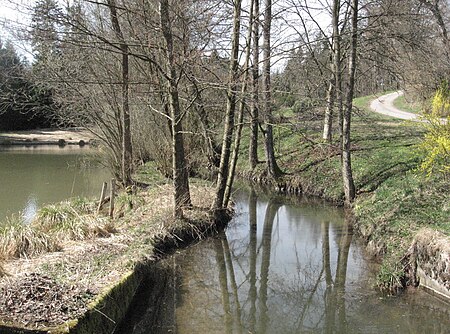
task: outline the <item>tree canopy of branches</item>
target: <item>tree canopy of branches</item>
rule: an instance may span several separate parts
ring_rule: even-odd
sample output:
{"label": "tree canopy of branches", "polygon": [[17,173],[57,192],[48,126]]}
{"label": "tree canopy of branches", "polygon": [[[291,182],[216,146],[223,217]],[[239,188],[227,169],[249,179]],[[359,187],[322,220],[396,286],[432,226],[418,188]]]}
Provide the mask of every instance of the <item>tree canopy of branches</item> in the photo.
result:
{"label": "tree canopy of branches", "polygon": [[[217,175],[215,211],[227,208],[242,136],[248,136],[248,163],[253,171],[262,164],[266,176],[275,179],[282,176],[273,128],[278,126],[276,112],[280,107],[291,107],[293,111],[304,116],[313,111],[323,120],[322,129],[317,132],[326,146],[342,154],[343,185],[348,202],[355,196],[351,178],[351,122],[353,97],[391,89],[404,88],[423,98],[431,97],[442,81],[450,75],[448,32],[449,4],[441,0],[383,0],[281,1],[155,0],[103,0],[99,1],[77,0],[64,3],[54,0],[41,0],[31,3],[16,1],[24,13],[30,13],[31,25],[19,35],[28,37],[34,55],[31,70],[21,63],[10,47],[1,46],[2,58],[12,63],[1,71],[15,71],[2,76],[3,97],[2,105],[19,106],[20,87],[50,95],[58,106],[55,115],[61,123],[87,127],[106,146],[109,165],[124,186],[132,184],[132,172],[137,164],[152,160],[162,173],[174,181],[174,215],[179,218],[190,206],[189,175]],[[258,149],[265,152],[265,161],[258,160]],[[22,80],[27,71],[33,86]],[[250,132],[241,131],[247,125]]]}

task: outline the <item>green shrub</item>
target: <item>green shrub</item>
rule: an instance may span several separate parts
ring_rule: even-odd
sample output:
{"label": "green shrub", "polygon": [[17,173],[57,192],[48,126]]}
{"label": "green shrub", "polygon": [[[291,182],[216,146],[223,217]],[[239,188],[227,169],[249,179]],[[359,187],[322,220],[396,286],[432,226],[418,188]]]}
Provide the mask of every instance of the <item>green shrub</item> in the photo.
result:
{"label": "green shrub", "polygon": [[[441,173],[447,176],[450,172],[450,91],[448,82],[444,82],[437,91],[433,99],[431,111],[425,113],[422,125],[425,129],[426,133],[422,142],[418,148],[424,153],[424,158],[419,169],[428,175],[435,173]],[[442,117],[446,117],[444,120]]]}

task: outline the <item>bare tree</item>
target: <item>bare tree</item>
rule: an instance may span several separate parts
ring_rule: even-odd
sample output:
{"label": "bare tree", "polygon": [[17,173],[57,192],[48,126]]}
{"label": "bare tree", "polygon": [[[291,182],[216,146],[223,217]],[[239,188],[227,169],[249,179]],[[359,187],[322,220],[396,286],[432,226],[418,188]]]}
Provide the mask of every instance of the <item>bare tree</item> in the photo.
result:
{"label": "bare tree", "polygon": [[225,208],[224,204],[224,199],[229,167],[231,142],[233,133],[236,102],[236,95],[239,64],[238,65],[239,47],[239,39],[241,20],[241,0],[234,1],[233,29],[232,36],[232,46],[229,70],[226,111],[223,137],[220,163],[217,180],[217,184],[216,195],[213,206],[213,210],[217,212],[218,211]]}
{"label": "bare tree", "polygon": [[160,27],[165,41],[166,57],[166,77],[166,89],[168,94],[172,128],[172,153],[173,173],[174,197],[174,217],[181,218],[183,214],[183,208],[191,205],[188,172],[185,158],[182,119],[182,114],[179,101],[178,86],[177,88],[179,78],[174,65],[173,38],[169,11],[170,9],[168,0],[160,0]]}
{"label": "bare tree", "polygon": [[358,0],[351,0],[351,40],[349,61],[348,66],[349,72],[349,76],[347,84],[346,97],[346,103],[343,118],[343,128],[342,132],[343,136],[342,141],[342,172],[344,189],[345,199],[349,203],[353,201],[355,197],[355,187],[353,177],[351,162],[351,140],[350,136],[351,132],[351,118],[353,103],[355,79],[357,49],[358,27]]}
{"label": "bare tree", "polygon": [[235,173],[236,165],[238,160],[240,144],[244,118],[244,114],[246,106],[246,101],[245,96],[247,92],[247,89],[250,71],[249,65],[250,61],[252,36],[254,20],[253,14],[254,0],[250,0],[250,9],[249,24],[247,32],[247,41],[246,46],[245,59],[243,68],[244,74],[242,79],[241,96],[239,106],[237,121],[237,128],[235,133],[235,137],[234,144],[231,156],[231,160],[228,175],[224,197],[224,207],[227,207],[231,194]]}
{"label": "bare tree", "polygon": [[122,153],[121,170],[122,176],[121,180],[124,186],[129,186],[132,182],[131,178],[132,170],[132,152],[130,115],[129,100],[129,55],[128,46],[125,40],[118,18],[116,0],[108,0],[108,6],[110,11],[111,23],[117,38],[119,40],[119,44],[122,55],[121,66],[122,64]]}
{"label": "bare tree", "polygon": [[272,51],[271,46],[271,34],[272,12],[272,0],[265,0],[264,18],[263,27],[263,104],[265,124],[266,125],[264,133],[265,141],[265,148],[267,164],[267,172],[272,177],[276,177],[282,174],[282,173],[276,162],[273,135],[273,125],[274,123],[272,111],[271,76],[271,55]]}
{"label": "bare tree", "polygon": [[331,76],[327,96],[327,106],[325,114],[324,124],[323,139],[330,143],[332,142],[332,129],[333,111],[336,99],[338,106],[343,104],[340,90],[341,82],[341,77],[340,70],[341,72],[340,59],[341,56],[340,47],[339,16],[340,12],[340,0],[333,0],[332,15],[332,47],[330,67],[331,67]]}
{"label": "bare tree", "polygon": [[258,139],[259,117],[259,77],[260,79],[259,70],[259,54],[260,50],[259,45],[259,29],[260,23],[259,18],[260,14],[259,5],[259,0],[253,0],[254,4],[253,13],[254,20],[253,25],[253,61],[251,69],[252,71],[252,98],[250,108],[251,126],[249,152],[249,160],[251,168],[254,169],[258,163]]}

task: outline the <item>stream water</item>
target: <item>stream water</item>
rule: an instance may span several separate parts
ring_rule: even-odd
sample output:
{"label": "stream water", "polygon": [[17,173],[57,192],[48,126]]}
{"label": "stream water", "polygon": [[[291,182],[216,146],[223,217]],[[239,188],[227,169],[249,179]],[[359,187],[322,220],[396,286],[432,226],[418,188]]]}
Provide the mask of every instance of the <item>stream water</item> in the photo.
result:
{"label": "stream water", "polygon": [[67,146],[63,148],[56,146],[37,146],[33,147],[0,147],[0,223],[12,214],[21,214],[25,221],[30,221],[40,206],[77,196],[92,196],[100,193],[102,183],[110,178],[110,173],[104,168],[94,162],[93,150],[89,148],[80,148],[76,146]]}
{"label": "stream water", "polygon": [[363,249],[353,237],[351,229],[344,216],[343,210],[316,201],[280,199],[258,195],[253,191],[238,191],[235,195],[237,216],[231,221],[226,231],[217,237],[200,242],[164,260],[153,269],[136,295],[127,317],[117,330],[115,334],[206,333],[384,333],[449,333],[450,323],[450,309],[448,305],[422,291],[408,292],[399,297],[390,297],[380,294],[374,287],[374,265],[365,259]]}

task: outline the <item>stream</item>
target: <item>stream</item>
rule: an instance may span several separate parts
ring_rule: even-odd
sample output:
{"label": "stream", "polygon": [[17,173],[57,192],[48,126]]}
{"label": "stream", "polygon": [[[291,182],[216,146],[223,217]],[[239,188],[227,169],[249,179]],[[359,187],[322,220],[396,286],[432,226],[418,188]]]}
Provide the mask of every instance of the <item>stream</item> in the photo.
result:
{"label": "stream", "polygon": [[205,333],[378,333],[448,333],[450,306],[419,289],[396,297],[389,297],[378,292],[374,286],[376,266],[366,259],[362,245],[353,235],[342,209],[333,207],[317,200],[280,198],[257,194],[253,191],[239,190],[234,195],[236,215],[224,233],[182,250],[160,262],[149,275],[136,295],[127,317],[117,329],[116,334]]}

